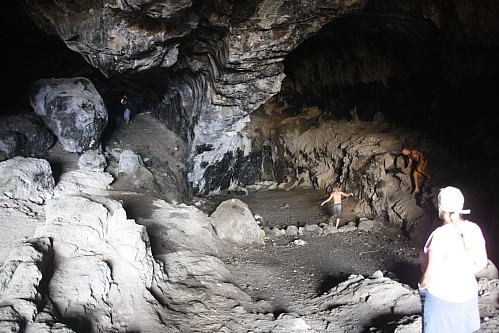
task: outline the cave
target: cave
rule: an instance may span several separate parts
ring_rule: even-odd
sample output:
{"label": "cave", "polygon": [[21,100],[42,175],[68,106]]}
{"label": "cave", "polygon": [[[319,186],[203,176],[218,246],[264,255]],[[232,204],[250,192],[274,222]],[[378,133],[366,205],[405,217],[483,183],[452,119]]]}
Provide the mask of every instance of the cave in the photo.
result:
{"label": "cave", "polygon": [[[377,218],[400,229],[404,236],[422,246],[437,216],[434,204],[439,187],[453,185],[461,187],[472,210],[471,220],[479,221],[486,237],[489,259],[499,263],[499,251],[495,243],[499,234],[498,157],[493,151],[498,142],[499,110],[499,5],[496,1],[454,0],[409,1],[404,0],[310,1],[128,1],[73,1],[69,2],[21,0],[0,5],[3,43],[1,84],[4,100],[1,116],[33,114],[29,98],[33,82],[40,79],[83,77],[92,81],[103,100],[110,116],[103,139],[109,137],[122,117],[121,96],[127,94],[134,114],[149,113],[178,135],[188,148],[185,171],[174,182],[176,201],[188,202],[193,196],[204,197],[220,193],[237,193],[262,182],[274,182],[286,190],[303,187],[326,192],[339,185],[358,194],[362,202],[355,208],[358,213]],[[415,193],[408,176],[399,173],[404,161],[401,151],[405,146],[423,151],[428,158],[432,181],[421,185],[421,193]],[[406,214],[407,202],[418,210]],[[394,177],[404,186],[389,184]]]}

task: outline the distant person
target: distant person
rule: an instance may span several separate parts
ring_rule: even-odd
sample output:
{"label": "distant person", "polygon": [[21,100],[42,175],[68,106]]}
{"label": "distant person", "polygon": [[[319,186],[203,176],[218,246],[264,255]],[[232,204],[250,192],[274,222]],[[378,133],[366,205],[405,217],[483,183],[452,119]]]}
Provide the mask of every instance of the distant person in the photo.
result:
{"label": "distant person", "polygon": [[333,190],[328,199],[321,203],[321,207],[328,202],[332,200],[333,200],[333,215],[336,219],[336,228],[340,227],[339,226],[339,223],[342,216],[342,197],[349,197],[353,195],[353,193],[346,193],[342,192],[339,188],[335,187],[334,186]]}
{"label": "distant person", "polygon": [[[418,177],[425,176],[427,181],[432,178],[425,170],[428,161],[423,154],[423,153],[415,149],[402,148],[402,154],[408,157],[409,161],[407,167],[403,168],[404,171],[408,169],[412,171],[413,169],[413,175],[415,190],[414,188],[414,193],[419,193],[419,182]],[[413,167],[413,161],[415,162]]]}
{"label": "distant person", "polygon": [[429,237],[420,256],[423,275],[419,284],[419,291],[422,303],[423,333],[464,332],[474,332],[480,328],[480,320],[478,302],[478,287],[475,274],[487,266],[487,256],[484,237],[479,226],[472,222],[462,219],[461,214],[469,214],[470,210],[463,210],[464,198],[460,190],[450,186],[440,190],[438,197],[438,207],[439,217],[443,220],[443,225],[437,228]]}
{"label": "distant person", "polygon": [[128,102],[127,95],[123,95],[122,100],[121,98],[121,103],[124,107],[124,115],[125,125],[128,125],[130,120],[130,116],[131,112],[129,106],[128,107]]}

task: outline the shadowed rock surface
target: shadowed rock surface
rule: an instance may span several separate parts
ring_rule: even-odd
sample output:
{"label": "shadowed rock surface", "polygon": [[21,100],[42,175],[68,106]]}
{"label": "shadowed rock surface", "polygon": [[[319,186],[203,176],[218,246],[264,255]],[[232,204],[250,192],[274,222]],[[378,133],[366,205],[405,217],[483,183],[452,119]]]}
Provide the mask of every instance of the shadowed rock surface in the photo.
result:
{"label": "shadowed rock surface", "polygon": [[[381,224],[376,231],[364,231],[349,224],[330,235],[312,232],[312,226],[325,228],[329,219],[327,211],[319,214],[318,206],[324,195],[310,187],[298,187],[293,190],[269,190],[272,186],[248,187],[247,193],[231,194],[239,198],[226,201],[220,196],[221,201],[229,204],[241,200],[251,215],[258,216],[261,232],[273,227],[273,234],[267,232],[265,242],[259,246],[230,243],[216,235],[217,214],[211,212],[223,209],[216,198],[193,198],[192,205],[169,203],[156,197],[150,187],[137,189],[132,179],[121,178],[114,189],[110,173],[81,169],[62,173],[51,199],[45,205],[45,221],[39,221],[36,231],[9,254],[0,270],[3,277],[1,324],[16,332],[25,326],[28,331],[105,332],[117,331],[228,332],[264,331],[281,332],[363,332],[367,329],[410,333],[420,328],[420,310],[413,272],[418,272],[417,251],[414,244],[402,236],[401,230]],[[482,323],[483,333],[497,328],[497,294],[494,289],[497,277],[481,279],[481,311],[488,319]],[[144,137],[140,123],[154,120],[142,114],[131,127],[122,129],[131,135],[119,144],[126,146],[135,139],[134,127],[138,136]],[[354,201],[346,201],[344,220],[350,223],[358,218]],[[20,210],[23,200],[4,199],[2,207]],[[46,246],[35,246],[40,254],[19,257],[19,253],[40,242]],[[291,237],[277,230],[295,224],[299,233]],[[232,230],[242,239],[252,236],[239,227]],[[71,159],[71,152],[54,150],[50,152]],[[252,202],[267,192],[270,196],[262,197],[266,205]],[[39,267],[29,275],[24,267]],[[23,276],[22,288],[14,281]]]}
{"label": "shadowed rock surface", "polygon": [[[497,145],[499,69],[499,9],[497,1],[314,0],[286,1],[86,1],[69,2],[25,0],[0,4],[3,46],[1,83],[5,98],[2,113],[9,115],[32,114],[35,108],[64,110],[62,93],[46,106],[43,98],[29,106],[30,82],[79,82],[91,88],[92,102],[87,104],[89,89],[78,90],[70,100],[65,126],[71,133],[65,138],[53,119],[46,122],[60,140],[46,149],[49,140],[36,141],[37,149],[51,165],[56,186],[53,199],[3,197],[0,203],[2,229],[20,236],[4,243],[29,248],[48,235],[55,240],[49,249],[42,245],[25,258],[6,259],[5,287],[17,268],[38,267],[26,282],[27,290],[2,300],[2,322],[9,330],[70,331],[171,331],[246,332],[250,331],[413,332],[420,328],[420,317],[412,301],[419,273],[417,253],[429,232],[439,225],[434,203],[439,188],[452,184],[464,192],[470,219],[483,227],[490,258],[497,260],[499,189]],[[260,247],[220,243],[211,216],[221,202],[234,199],[244,201],[267,238]],[[422,184],[420,194],[414,195],[410,174],[401,171],[407,162],[399,154],[403,146],[422,150],[429,161],[427,169],[433,179]],[[495,279],[481,279],[482,332],[497,331],[497,297]],[[329,210],[318,208],[334,185],[356,195],[346,201],[341,228],[332,231]],[[7,124],[0,159],[33,155],[29,136]],[[384,292],[386,303],[369,294],[370,287],[383,289],[385,284],[400,292],[397,296]],[[122,94],[128,94],[133,122],[123,127]],[[106,113],[80,122],[92,104]],[[95,125],[88,135],[80,128],[89,122]]]}

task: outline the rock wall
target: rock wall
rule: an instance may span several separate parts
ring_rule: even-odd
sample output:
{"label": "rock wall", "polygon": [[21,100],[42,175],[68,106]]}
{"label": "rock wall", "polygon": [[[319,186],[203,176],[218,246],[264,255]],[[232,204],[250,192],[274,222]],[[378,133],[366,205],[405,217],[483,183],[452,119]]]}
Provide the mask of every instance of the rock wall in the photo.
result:
{"label": "rock wall", "polygon": [[366,1],[300,1],[291,5],[286,2],[262,1],[239,2],[235,1],[218,1],[214,3],[202,3],[159,1],[121,2],[105,1],[98,4],[91,1],[81,1],[76,4],[53,2],[37,2],[28,0],[23,2],[26,11],[41,28],[50,33],[59,35],[69,48],[81,54],[88,62],[108,76],[117,73],[131,74],[152,69],[159,70],[159,75],[150,74],[157,86],[168,87],[164,93],[164,97],[153,103],[156,115],[167,122],[170,128],[175,128],[191,145],[191,166],[190,179],[194,187],[203,190],[205,183],[202,178],[207,165],[221,160],[226,152],[247,149],[248,145],[238,133],[245,125],[251,112],[280,90],[280,85],[284,76],[282,62],[287,54],[306,38],[315,33],[326,23],[335,17],[360,10]]}
{"label": "rock wall", "polygon": [[[251,114],[279,92],[284,84],[292,98],[278,98],[279,108],[289,113],[300,113],[304,107],[319,106],[324,119],[346,119],[372,121],[379,110],[390,111],[390,120],[426,127],[427,132],[439,132],[452,148],[460,131],[469,125],[465,117],[478,106],[486,116],[470,135],[468,144],[456,153],[483,153],[492,160],[496,160],[486,147],[497,142],[489,139],[495,128],[494,107],[498,104],[495,92],[484,94],[497,84],[497,37],[499,33],[497,3],[469,1],[347,1],[303,0],[294,2],[262,0],[246,1],[183,2],[161,1],[79,1],[75,3],[23,0],[25,10],[42,29],[60,37],[68,47],[82,55],[88,63],[97,68],[113,83],[120,82],[115,89],[129,89],[147,100],[144,106],[189,144],[188,180],[196,193],[207,193],[228,189],[258,181],[273,180],[291,186],[299,184],[321,187],[330,180],[346,185],[354,183],[371,202],[359,210],[399,221],[407,219],[399,209],[386,209],[386,204],[401,201],[397,196],[387,198],[388,189],[397,191],[397,176],[385,177],[386,170],[376,168],[377,162],[387,160],[385,149],[377,150],[377,138],[338,136],[339,149],[314,140],[315,128],[306,133],[305,126],[316,125],[313,116],[296,124],[283,118],[262,138],[260,128],[251,129]],[[467,96],[480,95],[461,107],[461,99],[444,105],[450,113],[436,112],[443,104],[433,99],[451,91],[455,95],[444,95],[448,101],[471,89]],[[326,35],[309,49],[307,42],[321,30]],[[456,126],[438,126],[451,118],[458,119]],[[301,147],[296,132],[300,137],[309,135],[307,146]],[[390,98],[384,98],[385,89],[390,86]],[[326,170],[334,170],[334,177],[326,176]],[[397,221],[409,232],[413,227]],[[355,108],[359,102],[358,115],[350,114]],[[475,150],[477,139],[481,144],[481,151]],[[301,47],[310,52],[292,52]],[[332,154],[327,163],[322,154]],[[291,81],[284,82],[285,72]],[[369,150],[371,140],[375,153]],[[424,199],[419,207],[427,207]],[[323,48],[326,52],[313,54]]]}
{"label": "rock wall", "polygon": [[[252,114],[250,123],[241,133],[251,145],[250,153],[226,154],[222,162],[208,168],[207,172],[211,181],[209,189],[215,192],[228,185],[229,190],[237,191],[239,187],[267,181],[279,183],[278,187],[282,189],[291,189],[295,187],[310,187],[331,192],[333,186],[339,186],[343,191],[354,192],[357,203],[355,212],[359,217],[378,218],[396,226],[413,239],[420,242],[425,239],[427,231],[431,227],[434,208],[431,195],[425,195],[417,198],[410,194],[413,187],[409,174],[400,170],[406,166],[400,151],[404,145],[416,141],[414,132],[394,128],[379,114],[374,121],[351,120],[336,121],[323,118],[319,109],[313,108],[304,110],[299,116],[289,117],[273,111],[271,107],[263,107]],[[425,141],[419,138],[420,143]]]}

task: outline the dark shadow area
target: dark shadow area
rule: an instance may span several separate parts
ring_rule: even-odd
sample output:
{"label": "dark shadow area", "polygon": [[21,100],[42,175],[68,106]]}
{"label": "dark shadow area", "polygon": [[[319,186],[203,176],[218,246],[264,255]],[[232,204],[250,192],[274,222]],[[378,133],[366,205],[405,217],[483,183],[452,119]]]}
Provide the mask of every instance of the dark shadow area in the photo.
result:
{"label": "dark shadow area", "polygon": [[397,278],[401,283],[409,285],[412,289],[417,289],[419,280],[421,276],[421,270],[420,265],[414,265],[409,263],[401,262],[397,262],[391,271],[396,274]]}
{"label": "dark shadow area", "polygon": [[347,273],[343,272],[338,275],[330,275],[324,276],[323,280],[319,287],[317,290],[318,297],[326,293],[334,287],[341,283],[342,282],[346,281],[350,275],[350,273]]}
{"label": "dark shadow area", "polygon": [[63,162],[53,161],[54,160],[50,161],[50,165],[52,170],[52,175],[56,184],[58,184],[61,176],[63,172],[64,169],[62,163]]}
{"label": "dark shadow area", "polygon": [[369,333],[373,332],[373,327],[380,328],[375,332],[391,333],[395,332],[398,326],[397,322],[403,318],[412,314],[385,314],[373,319],[370,324],[366,327],[362,333]]}
{"label": "dark shadow area", "polygon": [[285,313],[286,313],[290,312],[286,309],[282,307],[281,307],[277,306],[279,307],[274,308],[273,314],[275,319],[276,319],[281,315]]}
{"label": "dark shadow area", "polygon": [[179,251],[178,246],[174,246],[175,244],[169,241],[161,236],[167,233],[168,227],[166,226],[153,223],[149,224],[140,224],[145,226],[148,234],[151,248],[151,252],[156,259],[165,262],[160,258],[157,257],[178,251]]}
{"label": "dark shadow area", "polygon": [[124,193],[118,190],[114,192],[110,190],[110,198],[121,202],[127,214],[127,218],[132,219],[136,221],[140,218],[146,219],[151,218],[155,208],[154,202],[156,199],[152,197],[138,193]]}

